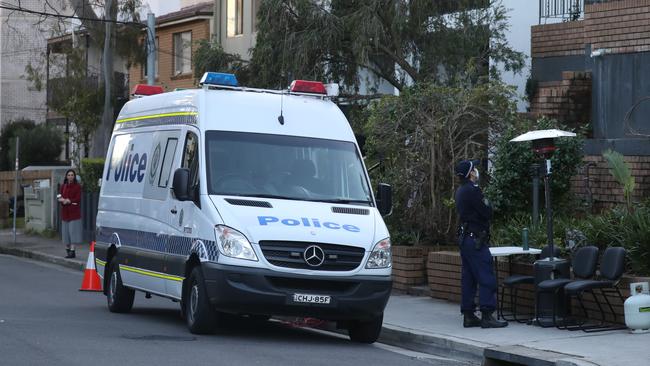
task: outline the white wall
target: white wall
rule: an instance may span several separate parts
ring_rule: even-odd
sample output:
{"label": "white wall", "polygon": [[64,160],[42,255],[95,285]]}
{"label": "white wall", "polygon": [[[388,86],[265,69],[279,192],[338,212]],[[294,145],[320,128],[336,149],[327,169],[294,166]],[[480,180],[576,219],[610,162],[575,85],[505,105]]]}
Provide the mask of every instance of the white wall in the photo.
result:
{"label": "white wall", "polygon": [[[0,47],[1,51],[0,62],[0,126],[7,121],[22,118],[28,118],[40,123],[45,121],[46,113],[46,93],[44,89],[40,91],[29,90],[30,83],[23,78],[25,74],[25,67],[30,63],[34,66],[42,66],[43,78],[45,78],[45,54],[48,40],[54,19],[50,18],[38,25],[38,15],[21,12],[14,12],[4,9],[0,9]],[[39,0],[23,0],[19,2],[23,8],[31,10],[53,12],[51,8],[44,9],[43,2]],[[19,0],[6,0],[2,3],[9,6],[18,7]],[[56,7],[62,0],[54,0],[49,2]]]}
{"label": "white wall", "polygon": [[539,4],[538,0],[502,0],[502,3],[508,11],[510,29],[506,35],[508,42],[513,49],[522,52],[526,55],[526,66],[518,75],[511,72],[505,72],[502,65],[498,65],[502,73],[502,78],[505,83],[516,86],[518,95],[520,96],[518,103],[518,110],[525,113],[528,102],[521,100],[525,95],[525,88],[526,80],[529,74],[531,62],[530,58],[531,42],[531,26],[538,24],[539,18]]}

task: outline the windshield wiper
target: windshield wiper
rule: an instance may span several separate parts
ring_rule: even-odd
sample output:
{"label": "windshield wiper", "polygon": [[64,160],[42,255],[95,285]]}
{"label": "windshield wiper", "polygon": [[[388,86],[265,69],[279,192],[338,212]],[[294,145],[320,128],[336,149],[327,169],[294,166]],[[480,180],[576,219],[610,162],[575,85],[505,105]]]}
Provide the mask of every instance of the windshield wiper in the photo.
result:
{"label": "windshield wiper", "polygon": [[296,197],[284,196],[280,195],[268,194],[252,194],[240,193],[236,194],[232,193],[219,193],[222,195],[226,195],[244,197],[266,198],[278,199],[295,200],[304,200],[304,199]]}
{"label": "windshield wiper", "polygon": [[364,204],[370,206],[371,202],[367,200],[344,199],[308,199],[309,201],[324,202],[328,203],[347,204]]}

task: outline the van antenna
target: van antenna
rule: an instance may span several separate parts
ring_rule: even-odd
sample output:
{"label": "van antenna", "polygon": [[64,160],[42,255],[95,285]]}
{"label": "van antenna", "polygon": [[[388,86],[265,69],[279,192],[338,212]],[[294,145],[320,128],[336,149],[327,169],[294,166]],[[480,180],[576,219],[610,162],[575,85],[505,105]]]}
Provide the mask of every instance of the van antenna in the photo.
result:
{"label": "van antenna", "polygon": [[[281,73],[284,77],[285,73],[285,63],[286,45],[286,41],[288,30],[288,20],[285,24],[285,30],[283,46],[282,57]],[[278,122],[282,125],[284,125],[283,106],[283,100],[284,90],[281,90],[281,105],[280,114],[278,117]],[[289,5],[290,7],[290,2]]]}

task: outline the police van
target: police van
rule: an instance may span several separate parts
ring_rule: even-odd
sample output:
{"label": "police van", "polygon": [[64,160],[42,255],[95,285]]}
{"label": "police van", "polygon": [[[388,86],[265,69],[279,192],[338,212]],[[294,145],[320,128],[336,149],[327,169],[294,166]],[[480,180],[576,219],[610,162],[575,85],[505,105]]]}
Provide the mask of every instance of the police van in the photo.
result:
{"label": "police van", "polygon": [[347,330],[352,341],[374,342],[378,337],[391,287],[391,245],[388,231],[381,217],[391,212],[391,186],[382,183],[374,195],[364,163],[349,123],[338,107],[329,98],[324,83],[296,80],[288,90],[278,91],[240,87],[233,74],[206,73],[201,80],[201,88],[156,94],[155,87],[142,86],[145,97],[133,99],[122,108],[113,131],[103,173],[97,218],[95,255],[97,271],[102,276],[110,312],[130,312],[136,291],[180,301],[181,312],[191,333],[210,333],[223,317],[236,315],[258,317],[283,316],[312,317],[333,321]]}

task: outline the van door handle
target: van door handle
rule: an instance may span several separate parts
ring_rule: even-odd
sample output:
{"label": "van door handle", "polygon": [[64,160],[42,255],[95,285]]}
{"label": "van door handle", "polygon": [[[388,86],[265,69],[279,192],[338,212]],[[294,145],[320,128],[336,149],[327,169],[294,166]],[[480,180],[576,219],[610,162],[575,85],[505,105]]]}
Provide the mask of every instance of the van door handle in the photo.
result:
{"label": "van door handle", "polygon": [[177,215],[177,211],[176,207],[175,207],[171,209],[171,213],[175,215],[176,213]]}

